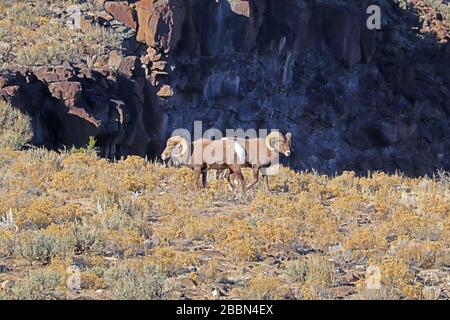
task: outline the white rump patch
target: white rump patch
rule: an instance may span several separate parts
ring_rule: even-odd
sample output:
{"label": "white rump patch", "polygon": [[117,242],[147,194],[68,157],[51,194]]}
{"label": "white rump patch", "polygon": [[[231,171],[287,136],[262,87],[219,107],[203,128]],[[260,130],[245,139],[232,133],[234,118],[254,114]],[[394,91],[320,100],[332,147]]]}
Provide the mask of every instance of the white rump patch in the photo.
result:
{"label": "white rump patch", "polygon": [[[245,162],[246,155],[246,151],[244,147],[240,144],[237,142],[235,142],[235,151],[237,155],[238,160],[238,164],[244,164]],[[226,139],[228,138],[223,138]]]}

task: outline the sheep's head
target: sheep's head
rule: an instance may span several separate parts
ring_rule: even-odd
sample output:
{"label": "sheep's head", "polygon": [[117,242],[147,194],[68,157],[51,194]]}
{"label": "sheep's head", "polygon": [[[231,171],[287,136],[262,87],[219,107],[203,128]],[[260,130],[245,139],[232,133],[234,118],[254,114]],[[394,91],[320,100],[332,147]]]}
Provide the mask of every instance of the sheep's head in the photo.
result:
{"label": "sheep's head", "polygon": [[271,132],[266,138],[266,145],[269,150],[274,151],[281,153],[287,157],[289,157],[291,153],[291,151],[292,133],[288,132],[285,136],[279,132]]}
{"label": "sheep's head", "polygon": [[163,152],[162,151],[161,157],[163,161],[173,158],[177,163],[180,159],[184,158],[187,153],[188,149],[188,143],[186,139],[184,137],[180,136],[176,136],[169,138],[167,142],[166,147]]}

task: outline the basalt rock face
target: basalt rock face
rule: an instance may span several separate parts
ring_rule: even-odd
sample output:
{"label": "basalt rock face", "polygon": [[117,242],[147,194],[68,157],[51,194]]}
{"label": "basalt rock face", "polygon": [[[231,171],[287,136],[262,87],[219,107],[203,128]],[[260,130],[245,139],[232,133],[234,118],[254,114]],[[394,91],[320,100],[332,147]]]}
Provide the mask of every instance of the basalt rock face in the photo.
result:
{"label": "basalt rock face", "polygon": [[402,171],[411,175],[429,174],[440,168],[450,170],[450,115],[450,45],[438,42],[434,36],[418,34],[414,29],[421,24],[414,10],[403,11],[391,0],[376,0],[381,7],[382,30],[368,30],[367,25],[367,8],[373,1],[311,0],[213,0],[141,0],[137,1],[107,1],[98,20],[115,31],[126,30],[130,45],[126,51],[111,51],[102,60],[110,67],[99,70],[83,67],[63,66],[0,74],[0,97],[32,115],[36,130],[34,143],[56,148],[66,145],[85,146],[89,136],[96,136],[105,156],[133,154],[155,156],[161,152],[166,140],[176,128],[192,130],[194,121],[201,120],[204,129],[276,129],[293,132],[293,155],[283,161],[296,169],[314,169],[326,173],[354,170],[364,174],[367,170]]}
{"label": "basalt rock face", "polygon": [[157,106],[154,89],[146,79],[138,57],[126,57],[120,64],[114,74],[108,70],[95,70],[85,67],[73,67],[67,64],[55,67],[39,67],[32,70],[19,70],[0,74],[0,98],[9,102],[15,107],[31,116],[35,135],[31,143],[53,149],[59,149],[65,146],[84,147],[91,136],[96,138],[97,144],[101,149],[104,156],[112,158],[133,154],[152,157],[156,156],[155,151],[159,149],[161,114]]}
{"label": "basalt rock face", "polygon": [[380,1],[383,25],[381,30],[373,31],[366,27],[368,1],[258,0],[241,1],[177,0],[140,0],[136,5],[138,20],[138,40],[147,43],[148,51],[143,60],[146,64],[149,78],[156,89],[159,104],[164,110],[163,132],[167,138],[175,128],[185,128],[192,130],[194,120],[202,120],[204,129],[217,128],[223,131],[228,128],[272,128],[293,132],[294,154],[285,162],[297,169],[316,169],[322,172],[332,173],[350,169],[362,172],[369,170],[402,171],[408,174],[419,175],[430,173],[439,168],[450,169],[448,153],[450,149],[449,117],[450,107],[450,50],[448,44],[440,44],[431,36],[419,37],[410,29],[420,23],[412,13],[402,11],[391,1]]}

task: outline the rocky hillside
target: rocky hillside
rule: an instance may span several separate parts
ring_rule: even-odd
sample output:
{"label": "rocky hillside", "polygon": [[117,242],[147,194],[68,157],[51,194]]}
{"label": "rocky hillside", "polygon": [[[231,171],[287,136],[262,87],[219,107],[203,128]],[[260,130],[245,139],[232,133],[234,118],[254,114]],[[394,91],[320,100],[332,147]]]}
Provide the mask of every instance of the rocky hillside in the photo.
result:
{"label": "rocky hillside", "polygon": [[[203,120],[203,128],[274,128],[293,132],[295,151],[288,164],[295,169],[314,169],[328,173],[350,169],[360,172],[369,170],[400,171],[414,175],[428,174],[440,168],[450,169],[449,160],[450,60],[448,4],[415,0],[408,1],[378,0],[382,13],[382,30],[370,31],[366,27],[368,1],[270,0],[233,1],[181,0],[100,1],[85,2],[81,1],[56,1],[33,6],[24,1],[1,8],[0,34],[5,35],[20,34],[19,40],[1,42],[0,51],[4,66],[0,76],[0,97],[31,116],[35,132],[32,143],[55,149],[70,145],[84,146],[91,135],[96,137],[104,155],[110,157],[131,154],[153,157],[159,154],[166,138],[177,128],[192,128],[194,120]],[[31,24],[23,15],[26,7],[35,18]],[[41,35],[53,29],[54,42]]]}

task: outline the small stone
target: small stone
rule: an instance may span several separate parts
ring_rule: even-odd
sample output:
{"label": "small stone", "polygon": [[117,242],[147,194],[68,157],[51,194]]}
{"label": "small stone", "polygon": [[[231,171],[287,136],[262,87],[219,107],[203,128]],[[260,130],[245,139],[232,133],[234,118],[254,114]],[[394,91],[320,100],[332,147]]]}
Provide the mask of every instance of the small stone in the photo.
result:
{"label": "small stone", "polygon": [[117,50],[114,50],[109,53],[108,64],[108,65],[111,69],[115,70],[119,69],[120,65],[121,64],[123,60],[123,56],[121,52]]}
{"label": "small stone", "polygon": [[164,85],[158,90],[157,95],[160,97],[169,97],[173,95],[173,89],[168,85]]}
{"label": "small stone", "polygon": [[71,13],[81,12],[81,7],[79,5],[73,4],[75,5],[70,5],[66,8],[66,12],[70,14]]}
{"label": "small stone", "polygon": [[3,290],[7,290],[12,288],[14,286],[15,282],[14,280],[6,280],[1,283],[1,287]]}
{"label": "small stone", "polygon": [[162,56],[161,53],[157,53],[159,52],[155,49],[151,47],[150,46],[147,50],[148,56],[151,61],[158,61],[160,60]]}
{"label": "small stone", "polygon": [[75,13],[72,17],[74,18],[74,24],[75,28],[83,30],[86,30],[92,27],[92,24],[94,20],[94,18],[92,15],[88,15],[79,13]]}
{"label": "small stone", "polygon": [[341,286],[337,287],[331,288],[327,290],[331,297],[338,298],[342,298],[351,294],[355,292],[355,290],[356,290],[354,286]]}
{"label": "small stone", "polygon": [[224,286],[216,285],[212,290],[212,296],[215,298],[217,298],[221,296],[225,296],[226,294],[226,290]]}
{"label": "small stone", "polygon": [[73,28],[75,25],[75,18],[72,16],[71,16],[67,18],[66,23],[67,26]]}
{"label": "small stone", "polygon": [[281,263],[281,261],[275,257],[271,256],[264,260],[265,263],[269,265],[280,265]]}
{"label": "small stone", "polygon": [[156,70],[163,71],[165,70],[166,66],[167,63],[164,61],[157,61],[153,62],[152,66],[152,70]]}
{"label": "small stone", "polygon": [[195,283],[192,279],[188,278],[183,278],[179,280],[179,282],[184,288],[192,290],[196,289],[197,287]]}
{"label": "small stone", "polygon": [[235,285],[236,283],[236,281],[225,277],[220,277],[217,282],[225,285]]}
{"label": "small stone", "polygon": [[111,22],[109,21],[113,20],[113,16],[107,12],[106,11],[102,11],[98,13],[97,12],[97,16],[99,20],[105,22],[105,21],[107,22]]}

